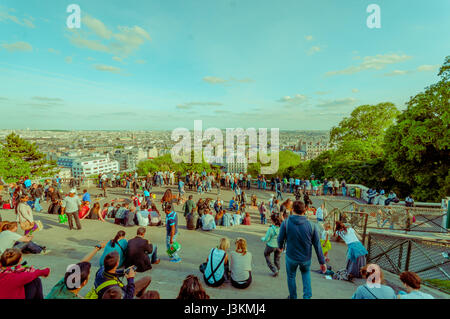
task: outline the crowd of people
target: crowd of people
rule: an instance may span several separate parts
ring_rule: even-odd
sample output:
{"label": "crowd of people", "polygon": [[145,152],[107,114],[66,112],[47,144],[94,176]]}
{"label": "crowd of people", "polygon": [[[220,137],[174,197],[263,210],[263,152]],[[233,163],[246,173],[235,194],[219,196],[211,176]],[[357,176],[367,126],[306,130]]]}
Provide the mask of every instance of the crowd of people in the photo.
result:
{"label": "crowd of people", "polygon": [[[49,277],[50,268],[37,269],[22,262],[22,255],[29,253],[49,253],[46,248],[32,241],[34,232],[43,230],[42,223],[33,219],[33,211],[42,212],[42,201],[49,201],[48,214],[59,214],[61,223],[67,221],[69,229],[82,229],[81,220],[88,218],[104,222],[110,219],[116,224],[126,227],[137,226],[136,237],[127,241],[125,230],[120,230],[112,240],[100,243],[76,265],[82,277],[77,286],[71,283],[72,272],[68,270],[45,298],[52,299],[82,298],[78,293],[89,281],[92,258],[103,249],[93,287],[84,298],[93,299],[131,299],[135,298],[152,299],[160,297],[158,292],[147,289],[152,281],[149,275],[135,281],[136,272],[145,272],[160,263],[157,246],[144,238],[147,226],[165,226],[166,249],[170,262],[177,263],[182,261],[179,253],[181,245],[177,240],[179,233],[178,215],[174,205],[180,205],[188,230],[200,229],[211,232],[218,226],[251,225],[251,220],[247,205],[259,211],[261,224],[265,224],[269,219],[270,225],[261,241],[265,244],[264,255],[268,268],[274,277],[278,276],[281,268],[280,261],[283,251],[285,255],[289,299],[297,299],[296,271],[301,270],[304,299],[312,298],[310,267],[314,247],[322,275],[331,270],[327,266],[332,237],[340,237],[347,246],[347,264],[345,270],[346,280],[369,277],[371,268],[366,263],[367,251],[352,228],[340,221],[336,222],[334,233],[331,225],[324,221],[327,213],[324,205],[314,210],[317,222],[310,222],[305,214],[312,209],[310,195],[320,195],[318,181],[273,178],[269,183],[263,176],[257,176],[258,189],[266,189],[268,184],[273,193],[267,204],[252,194],[249,202],[245,191],[251,188],[251,176],[243,174],[214,176],[205,172],[188,174],[184,182],[176,172],[160,172],[140,180],[137,176],[125,175],[124,184],[121,176],[99,177],[99,186],[106,196],[106,187],[124,187],[129,198],[117,199],[100,207],[99,202],[93,202],[87,189],[78,197],[77,183],[69,181],[70,191],[63,196],[61,180],[46,181],[43,185],[32,183],[27,176],[10,186],[11,204],[17,215],[17,222],[2,222],[0,236],[0,298],[43,299],[41,278]],[[217,247],[211,249],[204,263],[199,266],[206,286],[217,287],[229,281],[234,288],[247,289],[252,283],[252,254],[248,249],[246,238],[237,238],[231,251],[229,238],[222,237]],[[190,274],[184,281],[178,295],[179,299],[209,299],[198,277]],[[432,296],[420,292],[420,279],[415,273],[405,272],[400,277],[406,289],[397,298],[427,298]],[[382,284],[380,290],[358,287],[353,299],[391,298],[389,287]],[[346,190],[345,181],[339,183],[337,179],[323,182],[323,193],[337,195],[339,188],[345,194]],[[158,204],[152,186],[176,185],[178,179],[178,197],[168,188]],[[218,198],[200,198],[195,204],[192,194],[185,198],[185,186],[201,195],[217,188]],[[235,194],[226,207],[219,194],[222,187],[231,189]],[[295,197],[295,202],[289,198],[283,201],[282,192],[291,192]],[[19,225],[24,232],[24,236],[17,235]],[[164,216],[159,212],[157,205],[161,205]]]}

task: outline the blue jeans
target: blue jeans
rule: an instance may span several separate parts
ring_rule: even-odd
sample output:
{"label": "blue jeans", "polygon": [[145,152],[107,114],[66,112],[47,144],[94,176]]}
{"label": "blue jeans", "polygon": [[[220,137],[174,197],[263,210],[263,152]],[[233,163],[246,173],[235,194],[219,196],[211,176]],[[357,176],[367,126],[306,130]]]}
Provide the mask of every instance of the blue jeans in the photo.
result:
{"label": "blue jeans", "polygon": [[286,253],[285,259],[286,263],[287,280],[289,292],[289,299],[297,299],[297,295],[296,278],[297,269],[299,266],[302,277],[303,289],[303,299],[311,299],[312,295],[311,284],[310,269],[311,261],[303,262],[297,262],[289,258]]}
{"label": "blue jeans", "polygon": [[[153,249],[152,253],[148,254],[149,257],[152,264],[156,262],[158,258],[157,257],[157,245],[155,244],[153,244]],[[170,241],[170,238],[169,239]]]}
{"label": "blue jeans", "polygon": [[[167,236],[166,237],[166,247],[168,251],[170,247],[170,235],[169,235]],[[180,258],[176,252],[172,255],[171,259],[176,259]],[[177,241],[176,240],[176,238],[178,234],[177,232],[173,237],[173,242]]]}
{"label": "blue jeans", "polygon": [[346,190],[347,191],[346,187],[342,187],[342,194],[345,198],[346,194]]}

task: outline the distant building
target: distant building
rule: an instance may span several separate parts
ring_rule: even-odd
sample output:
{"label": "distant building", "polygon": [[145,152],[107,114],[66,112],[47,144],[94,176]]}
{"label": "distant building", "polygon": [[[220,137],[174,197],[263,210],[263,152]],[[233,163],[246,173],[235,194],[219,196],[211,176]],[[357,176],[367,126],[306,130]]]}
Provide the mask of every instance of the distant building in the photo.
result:
{"label": "distant building", "polygon": [[310,141],[304,141],[300,140],[298,144],[298,150],[305,153],[305,159],[308,160],[313,159],[320,155],[322,153],[332,148],[330,146],[327,142],[321,141],[314,142]]}
{"label": "distant building", "polygon": [[136,169],[136,166],[138,162],[138,156],[137,152],[121,150],[119,149],[112,154],[113,159],[117,161],[119,165],[120,170],[123,171],[132,171]]}
{"label": "distant building", "polygon": [[97,175],[101,173],[119,172],[119,162],[115,160],[110,160],[108,156],[103,157],[92,157],[82,158],[78,159],[73,162],[72,170],[72,174],[75,178],[83,176]]}

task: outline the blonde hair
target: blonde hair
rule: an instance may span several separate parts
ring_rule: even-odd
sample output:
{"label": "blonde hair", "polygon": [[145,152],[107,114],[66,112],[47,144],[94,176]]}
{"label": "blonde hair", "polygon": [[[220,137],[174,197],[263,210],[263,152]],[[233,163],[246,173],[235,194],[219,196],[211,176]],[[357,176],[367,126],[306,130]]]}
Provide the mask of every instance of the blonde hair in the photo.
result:
{"label": "blonde hair", "polygon": [[237,238],[235,242],[236,246],[236,252],[241,253],[243,255],[245,255],[247,252],[247,243],[245,239],[241,238]]}
{"label": "blonde hair", "polygon": [[230,245],[230,241],[226,238],[221,238],[220,243],[218,248],[222,250],[227,251],[229,249]]}

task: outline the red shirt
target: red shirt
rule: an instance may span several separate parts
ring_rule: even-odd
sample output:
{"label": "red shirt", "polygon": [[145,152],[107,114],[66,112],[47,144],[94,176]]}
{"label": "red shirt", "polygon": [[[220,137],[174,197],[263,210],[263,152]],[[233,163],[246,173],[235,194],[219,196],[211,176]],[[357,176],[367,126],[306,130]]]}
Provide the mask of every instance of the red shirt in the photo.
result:
{"label": "red shirt", "polygon": [[0,299],[25,299],[25,291],[24,286],[32,281],[37,278],[42,276],[46,276],[50,273],[50,269],[46,268],[41,270],[26,271],[24,267],[17,269],[10,272],[4,270],[0,271]]}

